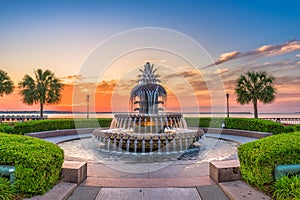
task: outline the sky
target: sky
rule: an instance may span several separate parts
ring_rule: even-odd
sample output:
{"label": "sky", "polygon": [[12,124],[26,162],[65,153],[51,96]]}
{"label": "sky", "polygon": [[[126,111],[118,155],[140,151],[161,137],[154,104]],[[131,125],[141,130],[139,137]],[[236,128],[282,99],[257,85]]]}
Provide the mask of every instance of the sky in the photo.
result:
{"label": "sky", "polygon": [[168,91],[167,111],[226,111],[225,93],[229,94],[230,112],[253,112],[252,105],[238,105],[234,91],[235,83],[239,76],[250,70],[266,71],[276,78],[275,85],[277,92],[275,101],[268,105],[259,104],[259,112],[300,112],[300,1],[255,1],[193,1],[165,0],[161,1],[149,0],[121,0],[87,1],[80,0],[68,1],[34,1],[0,0],[0,69],[5,70],[17,86],[14,93],[0,98],[0,111],[31,110],[39,110],[39,105],[29,106],[22,103],[18,91],[17,85],[27,73],[32,76],[37,68],[51,70],[65,85],[60,104],[46,106],[46,110],[76,111],[86,109],[86,94],[90,95],[91,110],[100,112],[107,111],[127,111],[130,107],[128,103],[131,89],[134,87],[139,71],[147,61],[153,63],[161,79],[161,83]]}

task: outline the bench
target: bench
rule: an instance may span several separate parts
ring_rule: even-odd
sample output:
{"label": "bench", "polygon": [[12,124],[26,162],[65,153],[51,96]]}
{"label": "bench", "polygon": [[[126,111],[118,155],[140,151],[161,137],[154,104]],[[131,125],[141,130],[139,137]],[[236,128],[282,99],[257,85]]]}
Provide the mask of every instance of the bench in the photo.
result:
{"label": "bench", "polygon": [[10,180],[10,183],[13,183],[14,181],[15,176],[14,178],[15,167],[14,166],[4,165],[0,165],[0,176],[9,176]]}
{"label": "bench", "polygon": [[275,179],[277,180],[285,176],[292,175],[299,175],[300,177],[300,164],[289,164],[285,165],[277,165],[275,168]]}

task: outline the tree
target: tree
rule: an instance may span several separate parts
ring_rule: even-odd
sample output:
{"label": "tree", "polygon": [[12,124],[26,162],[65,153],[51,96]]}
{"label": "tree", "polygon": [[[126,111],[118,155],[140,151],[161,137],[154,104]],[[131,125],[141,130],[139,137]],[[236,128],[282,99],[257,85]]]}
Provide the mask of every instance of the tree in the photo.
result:
{"label": "tree", "polygon": [[14,88],[14,84],[13,82],[5,71],[1,70],[0,71],[0,97],[1,97],[5,94],[7,95],[13,92]]}
{"label": "tree", "polygon": [[262,102],[263,104],[272,103],[275,99],[276,90],[274,86],[274,84],[275,78],[264,71],[261,72],[249,71],[244,75],[241,75],[239,79],[236,82],[236,86],[235,91],[237,95],[237,102],[243,105],[246,104],[252,103],[254,108],[254,117],[258,119],[258,115],[257,106],[258,101]]}
{"label": "tree", "polygon": [[21,82],[19,82],[19,89],[20,89],[19,93],[22,97],[23,104],[24,103],[28,105],[31,105],[39,103],[40,105],[40,116],[41,120],[43,117],[43,113],[44,105],[59,103],[61,99],[61,93],[63,89],[63,85],[58,78],[55,77],[54,73],[48,70],[43,71],[42,69],[38,69],[34,71],[35,77],[35,79],[30,76],[27,74],[24,76]]}

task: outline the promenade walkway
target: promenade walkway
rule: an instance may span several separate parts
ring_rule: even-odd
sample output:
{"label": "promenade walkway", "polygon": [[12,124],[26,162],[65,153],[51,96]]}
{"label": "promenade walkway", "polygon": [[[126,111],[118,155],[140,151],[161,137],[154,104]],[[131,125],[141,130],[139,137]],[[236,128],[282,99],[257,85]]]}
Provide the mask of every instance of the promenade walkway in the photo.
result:
{"label": "promenade walkway", "polygon": [[[266,200],[271,198],[252,188],[241,181],[236,181],[221,183],[217,183],[212,180],[209,175],[209,162],[205,161],[187,160],[180,160],[169,163],[171,164],[154,170],[153,167],[157,167],[158,163],[154,165],[150,164],[139,164],[138,167],[143,167],[145,172],[141,173],[132,173],[118,170],[114,167],[107,164],[96,162],[88,162],[88,167],[87,178],[77,186],[76,184],[62,183],[58,184],[55,188],[43,196],[37,196],[30,199],[32,200],[51,200],[55,199],[82,200],[142,200],[154,200],[158,199],[165,200],[170,200],[174,199],[179,200],[223,200],[234,199],[238,200],[242,199],[255,200],[263,199]],[[254,138],[231,135],[207,133],[205,137],[214,137],[226,140],[234,141],[240,144],[255,140]],[[70,135],[48,138],[44,139],[54,143],[59,143],[68,140],[79,139],[79,135]],[[92,134],[85,134],[84,137],[90,137]]]}

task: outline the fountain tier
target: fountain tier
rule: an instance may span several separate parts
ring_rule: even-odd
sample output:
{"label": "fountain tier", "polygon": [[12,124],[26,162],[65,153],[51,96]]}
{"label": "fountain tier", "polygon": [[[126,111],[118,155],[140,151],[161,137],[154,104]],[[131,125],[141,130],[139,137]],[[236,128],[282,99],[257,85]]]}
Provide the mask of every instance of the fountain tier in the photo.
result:
{"label": "fountain tier", "polygon": [[164,152],[178,152],[187,150],[193,147],[194,143],[199,141],[203,135],[203,131],[199,129],[200,130],[176,129],[171,129],[166,131],[162,134],[158,133],[151,133],[145,134],[135,133],[131,130],[123,129],[114,129],[102,130],[98,129],[94,131],[94,137],[103,143],[103,148],[109,150],[113,149],[120,152],[120,151],[140,153],[155,152],[153,151]]}

